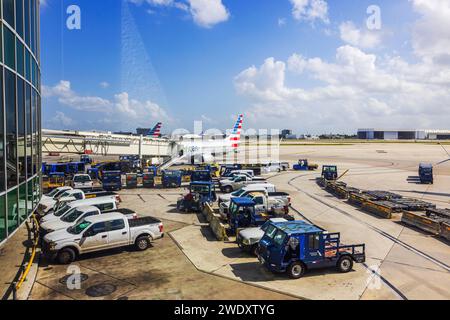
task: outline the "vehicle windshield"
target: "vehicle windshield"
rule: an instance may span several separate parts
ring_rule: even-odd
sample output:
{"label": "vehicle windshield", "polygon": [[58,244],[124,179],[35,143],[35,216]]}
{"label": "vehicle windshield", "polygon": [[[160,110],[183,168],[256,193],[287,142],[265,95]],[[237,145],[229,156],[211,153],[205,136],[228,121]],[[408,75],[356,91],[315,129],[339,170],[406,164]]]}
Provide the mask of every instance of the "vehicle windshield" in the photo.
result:
{"label": "vehicle windshield", "polygon": [[62,216],[64,214],[71,208],[69,206],[66,202],[62,207],[57,210],[54,214],[56,217]]}
{"label": "vehicle windshield", "polygon": [[90,176],[86,175],[82,175],[84,176],[75,176],[74,178],[74,182],[78,182],[82,183],[86,182],[90,182],[91,180]]}
{"label": "vehicle windshield", "polygon": [[177,172],[171,171],[166,171],[165,174],[167,176],[178,176],[179,174]]}
{"label": "vehicle windshield", "polygon": [[270,221],[266,221],[261,227],[261,230],[265,232],[267,231],[269,224],[270,226]]}
{"label": "vehicle windshield", "polygon": [[209,186],[203,185],[192,185],[191,188],[191,192],[194,193],[208,193],[209,191]]}
{"label": "vehicle windshield", "polygon": [[272,240],[275,235],[277,231],[277,229],[274,225],[270,224],[267,228],[265,235],[266,236]]}
{"label": "vehicle windshield", "polygon": [[62,193],[56,197],[56,200],[58,200],[62,198],[67,197],[71,195],[71,190],[67,191],[66,191]]}
{"label": "vehicle windshield", "polygon": [[234,197],[239,197],[246,192],[245,191],[244,189],[240,189],[230,194]]}
{"label": "vehicle windshield", "polygon": [[57,195],[60,190],[56,189],[53,190],[49,193],[46,195],[49,197],[53,197]]}
{"label": "vehicle windshield", "polygon": [[61,217],[61,221],[71,223],[76,221],[83,213],[83,211],[77,210],[72,210],[68,212],[68,213]]}
{"label": "vehicle windshield", "polygon": [[83,220],[74,226],[68,228],[67,231],[72,234],[79,234],[81,233],[88,228],[91,224],[92,223],[84,220]]}
{"label": "vehicle windshield", "polygon": [[273,239],[275,244],[279,246],[281,246],[284,242],[287,236],[287,234],[281,230],[278,230]]}
{"label": "vehicle windshield", "polygon": [[324,167],[323,170],[325,172],[336,172],[337,170],[337,168],[335,167]]}

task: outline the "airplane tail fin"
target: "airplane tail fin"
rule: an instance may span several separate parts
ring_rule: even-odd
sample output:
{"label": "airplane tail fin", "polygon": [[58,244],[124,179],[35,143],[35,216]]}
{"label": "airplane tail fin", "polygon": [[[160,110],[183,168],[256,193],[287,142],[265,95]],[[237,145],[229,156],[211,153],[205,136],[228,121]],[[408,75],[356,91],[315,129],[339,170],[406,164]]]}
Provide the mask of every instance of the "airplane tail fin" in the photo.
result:
{"label": "airplane tail fin", "polygon": [[229,139],[232,143],[232,147],[236,149],[239,147],[243,123],[243,114],[239,115],[238,119],[233,129],[232,133],[229,137]]}
{"label": "airplane tail fin", "polygon": [[161,136],[161,132],[162,124],[160,121],[159,123],[157,123],[155,127],[151,130],[149,135],[152,137],[159,138]]}

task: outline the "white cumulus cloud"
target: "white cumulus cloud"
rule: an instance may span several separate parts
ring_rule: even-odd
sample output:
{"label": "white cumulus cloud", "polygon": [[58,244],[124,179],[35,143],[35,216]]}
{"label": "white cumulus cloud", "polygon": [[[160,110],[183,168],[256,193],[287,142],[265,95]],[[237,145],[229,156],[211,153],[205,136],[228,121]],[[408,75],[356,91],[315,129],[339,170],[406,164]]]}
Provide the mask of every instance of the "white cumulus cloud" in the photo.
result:
{"label": "white cumulus cloud", "polygon": [[[76,110],[85,112],[97,112],[103,114],[103,121],[112,124],[121,125],[128,123],[130,127],[137,125],[148,125],[156,121],[173,121],[165,110],[156,103],[148,100],[142,101],[136,99],[132,99],[127,92],[116,94],[112,100],[94,96],[84,96],[79,94],[72,90],[70,81],[62,80],[54,86],[43,86],[43,97],[46,99],[56,98],[60,105],[69,107]],[[57,114],[58,120],[64,121],[63,113]],[[87,113],[86,116],[89,117]]]}
{"label": "white cumulus cloud", "polygon": [[[172,7],[184,11],[189,12],[194,22],[201,27],[210,28],[217,24],[227,21],[230,16],[229,10],[225,6],[221,0],[128,0],[128,1],[137,5],[141,5],[145,2],[152,7]],[[155,13],[152,9],[150,13]]]}
{"label": "white cumulus cloud", "polygon": [[[248,98],[253,105],[248,112],[251,118],[258,122],[270,125],[276,116],[276,122],[306,127],[311,130],[331,130],[335,128],[354,131],[356,127],[348,128],[349,123],[358,126],[420,127],[425,124],[424,118],[431,119],[436,128],[450,122],[450,116],[446,112],[450,99],[450,72],[435,65],[424,62],[410,64],[399,57],[386,57],[380,58],[373,54],[369,54],[356,47],[347,45],[338,48],[334,61],[325,61],[318,57],[306,58],[299,54],[293,54],[286,62],[277,60],[272,57],[267,59],[260,67],[251,66],[235,77],[235,86],[238,93]],[[287,76],[291,78],[311,79],[317,84],[313,86],[287,85]]]}
{"label": "white cumulus cloud", "polygon": [[314,22],[316,20],[320,20],[325,23],[329,24],[328,9],[328,3],[324,0],[290,0],[293,7],[292,12],[293,17],[297,20],[302,20]]}
{"label": "white cumulus cloud", "polygon": [[379,46],[381,42],[381,32],[376,30],[372,31],[367,29],[359,29],[355,26],[353,22],[348,21],[342,23],[339,28],[340,32],[340,36],[343,41],[347,43],[357,47],[370,49]]}

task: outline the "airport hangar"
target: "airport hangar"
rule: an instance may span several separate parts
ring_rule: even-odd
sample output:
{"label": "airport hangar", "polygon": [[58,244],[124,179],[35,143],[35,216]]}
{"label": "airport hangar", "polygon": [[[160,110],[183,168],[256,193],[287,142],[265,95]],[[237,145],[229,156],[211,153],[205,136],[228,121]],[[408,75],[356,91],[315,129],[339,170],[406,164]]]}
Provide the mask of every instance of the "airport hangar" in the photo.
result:
{"label": "airport hangar", "polygon": [[450,140],[450,130],[397,130],[375,129],[358,129],[358,139],[367,140]]}

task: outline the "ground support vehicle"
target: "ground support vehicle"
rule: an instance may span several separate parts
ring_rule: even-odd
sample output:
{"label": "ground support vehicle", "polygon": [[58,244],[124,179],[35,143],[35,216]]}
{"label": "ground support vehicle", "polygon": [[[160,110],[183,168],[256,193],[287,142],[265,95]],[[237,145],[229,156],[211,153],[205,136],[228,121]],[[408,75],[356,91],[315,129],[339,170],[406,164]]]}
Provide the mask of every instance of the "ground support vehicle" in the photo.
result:
{"label": "ground support vehicle", "polygon": [[[259,212],[277,215],[288,214],[291,200],[288,194],[283,192],[269,193],[263,189],[261,190],[254,190],[244,193],[238,197],[247,198],[253,200],[255,204],[255,209],[258,214]],[[221,202],[219,206],[219,211],[220,215],[223,219],[227,219],[228,217],[230,205],[230,201],[226,202]]]}
{"label": "ground support vehicle", "polygon": [[229,227],[230,232],[234,234],[239,230],[237,229],[245,228],[262,226],[266,221],[272,218],[283,218],[287,220],[293,220],[293,217],[286,214],[282,214],[280,215],[256,210],[256,206],[255,202],[251,199],[247,198],[233,198],[230,205],[228,221]]}
{"label": "ground support vehicle", "polygon": [[164,237],[163,225],[161,221],[151,217],[145,217],[130,220],[120,213],[109,213],[89,217],[84,219],[72,227],[55,231],[46,235],[43,240],[42,248],[42,252],[51,259],[55,259],[61,264],[70,264],[80,255],[91,252],[96,252],[114,248],[130,246],[134,245],[137,250],[142,251],[147,249],[151,246],[151,241]]}
{"label": "ground support vehicle", "polygon": [[102,181],[102,186],[104,190],[112,191],[117,190],[121,190],[122,188],[122,176],[120,171],[105,171],[103,172]]}
{"label": "ground support vehicle", "polygon": [[432,184],[434,183],[433,170],[433,166],[434,165],[430,164],[421,163],[419,166],[419,171],[418,169],[420,182],[422,184]]}
{"label": "ground support vehicle", "polygon": [[180,171],[172,171],[167,170],[163,171],[161,180],[163,188],[177,188],[181,187],[182,181],[182,172]]}
{"label": "ground support vehicle", "polygon": [[318,169],[318,165],[316,164],[310,164],[308,160],[309,159],[302,159],[297,162],[299,163],[293,166],[293,170],[298,171],[313,171]]}
{"label": "ground support vehicle", "polygon": [[51,191],[54,189],[65,186],[65,177],[64,173],[60,173],[54,172],[55,173],[50,173],[48,176],[48,184],[45,186],[47,187],[46,191]]}
{"label": "ground support vehicle", "polygon": [[207,170],[196,170],[191,173],[190,183],[191,182],[212,182],[213,179],[212,178],[211,171]]}
{"label": "ground support vehicle", "polygon": [[277,223],[271,222],[259,244],[258,254],[260,262],[270,271],[275,272],[287,273],[292,279],[298,279],[302,277],[306,271],[311,269],[336,267],[339,272],[346,273],[352,270],[354,262],[359,263],[364,263],[366,259],[364,244],[354,245],[342,245],[340,239],[340,233],[328,233],[324,230],[318,227],[302,221],[294,221],[290,222],[281,222]]}
{"label": "ground support vehicle", "polygon": [[127,189],[133,189],[137,188],[138,184],[138,175],[135,173],[129,173],[127,174],[126,175],[126,185]]}
{"label": "ground support vehicle", "polygon": [[333,165],[324,165],[322,168],[322,178],[328,181],[332,181],[337,179],[338,177],[338,170],[337,166]]}
{"label": "ground support vehicle", "polygon": [[274,218],[267,221],[260,227],[249,228],[240,230],[236,238],[236,241],[239,247],[242,251],[250,253],[255,256],[259,255],[258,254],[259,241],[261,240],[265,233],[270,222],[287,222],[287,220],[283,218]]}
{"label": "ground support vehicle", "polygon": [[90,164],[94,163],[93,162],[93,160],[91,156],[89,155],[81,155],[80,158],[80,162],[84,163],[85,165]]}
{"label": "ground support vehicle", "polygon": [[153,172],[148,172],[143,174],[143,187],[146,188],[154,188],[155,186],[155,176]]}
{"label": "ground support vehicle", "polygon": [[177,204],[177,208],[179,211],[192,212],[201,212],[205,203],[211,203],[217,200],[214,183],[210,182],[192,182],[190,185],[188,194],[178,200]]}

